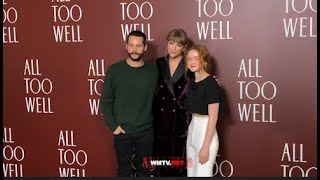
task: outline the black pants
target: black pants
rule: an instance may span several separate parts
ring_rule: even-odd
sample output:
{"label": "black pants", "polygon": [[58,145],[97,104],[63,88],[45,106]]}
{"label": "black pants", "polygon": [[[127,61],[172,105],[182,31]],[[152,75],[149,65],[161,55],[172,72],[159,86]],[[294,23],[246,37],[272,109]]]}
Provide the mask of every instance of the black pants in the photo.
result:
{"label": "black pants", "polygon": [[180,137],[172,136],[163,136],[157,135],[155,136],[154,151],[154,158],[158,159],[171,160],[184,160],[184,164],[180,166],[160,166],[156,168],[156,176],[160,176],[162,177],[169,176],[173,177],[178,176],[185,177],[187,176],[187,172],[186,151],[186,142],[187,136]]}
{"label": "black pants", "polygon": [[[118,168],[117,172],[119,177],[128,177],[132,176],[133,166],[135,167],[136,171],[135,170],[136,176],[141,176],[150,177],[151,175],[149,167],[144,164],[143,160],[148,159],[152,156],[153,150],[153,127],[138,133],[132,134],[120,134],[114,136],[114,145],[117,157],[118,164]],[[135,154],[134,159],[133,157],[134,153]],[[133,165],[133,163],[133,159],[135,161]]]}

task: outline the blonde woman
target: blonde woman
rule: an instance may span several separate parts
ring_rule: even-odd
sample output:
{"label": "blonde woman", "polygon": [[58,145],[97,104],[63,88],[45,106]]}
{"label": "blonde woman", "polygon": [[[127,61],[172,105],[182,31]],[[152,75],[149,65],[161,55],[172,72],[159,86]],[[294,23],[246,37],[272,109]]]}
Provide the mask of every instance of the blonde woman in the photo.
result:
{"label": "blonde woman", "polygon": [[192,119],[188,129],[187,144],[186,142],[187,150],[187,158],[188,162],[187,173],[188,177],[213,177],[213,167],[219,147],[219,141],[216,126],[218,118],[220,99],[219,85],[215,79],[210,73],[209,68],[210,63],[209,62],[210,58],[209,53],[206,47],[202,45],[194,45],[187,51],[185,60],[187,69],[194,73],[194,78],[189,81],[186,103],[187,109],[192,115]]}
{"label": "blonde woman", "polygon": [[[184,104],[186,96],[187,82],[187,76],[185,73],[185,65],[184,54],[186,51],[189,40],[186,32],[182,29],[174,29],[169,32],[167,36],[166,55],[157,59],[156,63],[159,73],[157,85],[158,84],[155,100],[154,117],[154,130],[155,134],[154,153],[155,158],[170,160],[185,160],[186,154],[186,146],[187,132],[191,116],[187,111]],[[186,176],[186,163],[178,168],[175,166],[157,167],[157,176]]]}

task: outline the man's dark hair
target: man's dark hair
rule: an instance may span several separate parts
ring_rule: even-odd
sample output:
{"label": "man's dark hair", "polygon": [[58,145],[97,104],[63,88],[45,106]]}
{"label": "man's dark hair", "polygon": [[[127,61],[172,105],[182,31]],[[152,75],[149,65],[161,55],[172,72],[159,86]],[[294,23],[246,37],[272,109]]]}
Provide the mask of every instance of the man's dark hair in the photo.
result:
{"label": "man's dark hair", "polygon": [[131,31],[128,35],[126,41],[128,44],[128,40],[130,36],[143,37],[143,44],[146,45],[146,36],[143,32],[138,30],[133,30],[135,31]]}

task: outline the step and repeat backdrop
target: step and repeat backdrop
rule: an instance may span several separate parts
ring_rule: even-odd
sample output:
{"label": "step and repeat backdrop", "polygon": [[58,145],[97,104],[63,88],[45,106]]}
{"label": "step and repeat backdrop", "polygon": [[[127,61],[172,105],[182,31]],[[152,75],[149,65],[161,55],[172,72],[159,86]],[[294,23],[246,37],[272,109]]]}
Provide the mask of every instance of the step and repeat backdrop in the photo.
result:
{"label": "step and repeat backdrop", "polygon": [[145,56],[146,60],[152,62],[158,57],[166,55],[166,36],[171,29],[180,28],[185,30],[193,42],[206,45],[211,53],[214,69],[213,74],[217,76],[225,97],[225,113],[218,123],[218,132],[220,140],[220,147],[214,169],[214,175],[220,177],[315,177],[317,173],[317,128],[316,105],[317,23],[317,0],[78,0],[35,0],[31,1],[3,0],[3,177],[109,177],[116,176],[117,164],[113,147],[113,136],[111,131],[106,127],[99,109],[101,91],[106,69],[113,63],[126,58],[125,37],[133,29],[142,30],[147,35],[148,51]]}

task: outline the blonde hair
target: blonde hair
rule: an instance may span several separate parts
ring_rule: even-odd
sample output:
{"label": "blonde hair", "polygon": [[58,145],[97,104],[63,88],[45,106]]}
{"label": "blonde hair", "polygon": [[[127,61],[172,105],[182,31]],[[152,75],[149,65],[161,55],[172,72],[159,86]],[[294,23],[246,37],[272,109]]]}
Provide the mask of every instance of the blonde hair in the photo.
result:
{"label": "blonde hair", "polygon": [[172,30],[171,30],[167,36],[167,41],[172,41],[182,45],[186,47],[188,45],[189,39],[186,33],[183,29],[174,29]]}

